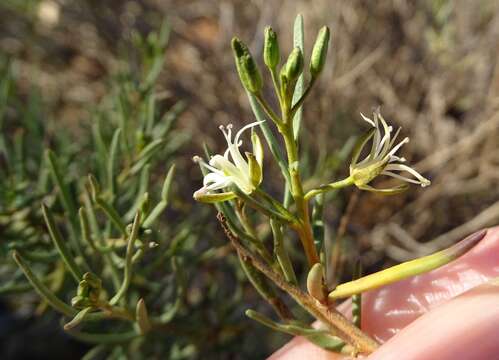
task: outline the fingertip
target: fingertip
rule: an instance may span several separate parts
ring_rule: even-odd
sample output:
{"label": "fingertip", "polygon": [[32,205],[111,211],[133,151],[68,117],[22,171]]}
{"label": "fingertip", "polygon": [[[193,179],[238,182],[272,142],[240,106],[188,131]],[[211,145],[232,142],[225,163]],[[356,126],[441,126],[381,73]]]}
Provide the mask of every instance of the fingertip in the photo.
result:
{"label": "fingertip", "polygon": [[499,354],[499,343],[496,336],[499,330],[499,284],[497,281],[482,285],[459,296],[436,308],[413,322],[389,340],[378,350],[369,357],[370,360],[391,360],[399,359],[402,352],[405,360],[428,359],[450,360],[455,359],[492,359]]}

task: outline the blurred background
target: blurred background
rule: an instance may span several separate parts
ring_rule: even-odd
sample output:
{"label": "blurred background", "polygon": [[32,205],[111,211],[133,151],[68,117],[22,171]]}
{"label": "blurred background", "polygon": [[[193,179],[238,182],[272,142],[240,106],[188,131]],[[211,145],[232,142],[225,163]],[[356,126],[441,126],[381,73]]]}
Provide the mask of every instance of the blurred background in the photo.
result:
{"label": "blurred background", "polygon": [[[417,170],[432,181],[432,185],[424,190],[415,187],[400,196],[384,197],[350,190],[329,196],[326,208],[327,230],[338,266],[333,281],[348,277],[353,260],[360,256],[366,271],[372,271],[447,247],[473,231],[499,223],[499,2],[493,0],[357,1],[255,1],[171,0],[156,1],[88,0],[2,0],[0,4],[0,62],[10,62],[17,96],[7,112],[35,113],[45,129],[43,140],[47,147],[61,134],[70,143],[85,142],[92,113],[109,93],[116,74],[125,64],[133,69],[137,61],[133,48],[133,33],[145,34],[158,30],[165,18],[171,29],[165,60],[155,90],[168,105],[181,101],[186,105],[176,124],[189,137],[176,156],[178,178],[174,201],[177,214],[198,213],[211,231],[200,238],[201,246],[223,246],[225,240],[216,223],[215,212],[193,202],[191,193],[201,185],[201,174],[191,159],[194,154],[203,154],[203,143],[218,151],[225,148],[217,125],[232,123],[238,128],[254,119],[236,73],[230,48],[230,39],[236,35],[247,43],[260,64],[264,25],[271,25],[278,34],[282,53],[286,54],[292,49],[292,26],[297,13],[303,14],[305,22],[305,59],[309,57],[311,47],[320,26],[329,25],[332,35],[327,66],[305,107],[301,145],[308,188],[346,175],[352,139],[364,129],[359,113],[369,114],[374,107],[381,106],[383,116],[412,140],[401,152]],[[28,308],[14,304],[20,299],[10,296],[4,298],[0,321],[0,353],[2,358],[44,358],[43,352],[61,344],[59,358],[76,358],[86,347],[57,332],[58,323],[49,317],[32,316]],[[230,322],[244,328],[242,332],[216,338],[218,358],[260,358],[269,354],[285,341],[287,337],[274,335],[243,317],[243,309],[261,302],[249,286],[245,291],[244,302],[233,308]],[[265,188],[280,197],[282,181],[277,168],[266,165],[265,170]],[[6,137],[13,138],[20,132],[31,132],[20,122],[11,121],[1,129]],[[34,350],[25,357],[17,344],[26,345],[27,338],[33,339]],[[222,257],[211,265],[223,273],[237,270],[224,264]],[[204,281],[202,273],[193,283]],[[344,228],[338,238],[340,222]]]}

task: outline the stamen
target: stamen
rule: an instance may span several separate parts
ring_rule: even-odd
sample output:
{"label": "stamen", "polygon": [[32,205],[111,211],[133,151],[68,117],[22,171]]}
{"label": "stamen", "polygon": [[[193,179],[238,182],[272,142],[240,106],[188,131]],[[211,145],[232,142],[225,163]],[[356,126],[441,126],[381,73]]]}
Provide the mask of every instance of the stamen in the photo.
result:
{"label": "stamen", "polygon": [[387,155],[387,156],[391,156],[395,154],[395,153],[400,147],[409,142],[409,138],[407,137],[401,141],[394,147],[392,149]]}
{"label": "stamen", "polygon": [[374,127],[376,127],[376,126],[373,120],[372,120],[364,115],[365,114],[360,113],[360,114],[363,119]]}
{"label": "stamen", "polygon": [[385,170],[380,174],[385,175],[399,179],[403,181],[415,184],[422,184],[421,181],[419,181],[415,179],[408,178],[404,176],[388,171]]}
{"label": "stamen", "polygon": [[401,127],[399,127],[396,132],[392,139],[391,139],[390,143],[388,147],[391,148],[394,144],[401,130]]}

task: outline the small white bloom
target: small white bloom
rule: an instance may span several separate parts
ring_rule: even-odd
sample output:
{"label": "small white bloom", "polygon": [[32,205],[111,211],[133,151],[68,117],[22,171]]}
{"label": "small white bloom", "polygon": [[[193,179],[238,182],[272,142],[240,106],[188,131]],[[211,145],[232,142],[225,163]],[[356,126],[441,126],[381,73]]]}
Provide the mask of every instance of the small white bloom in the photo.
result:
{"label": "small white bloom", "polygon": [[[251,194],[262,181],[263,151],[259,138],[255,133],[252,137],[253,149],[253,153],[246,153],[246,160],[242,155],[239,149],[242,144],[241,136],[245,130],[252,128],[260,124],[262,122],[255,122],[247,125],[237,132],[233,140],[232,137],[232,123],[226,127],[219,126],[227,142],[228,146],[223,156],[218,154],[213,156],[207,164],[200,156],[193,159],[210,172],[204,176],[203,183],[203,187],[194,193],[194,198],[200,200],[204,197],[209,197],[213,191],[224,189],[232,185],[236,185],[240,190],[247,194]],[[227,196],[219,198],[225,200],[231,197]]]}
{"label": "small white bloom", "polygon": [[[409,183],[419,184],[423,187],[430,185],[430,181],[408,166],[403,164],[406,160],[402,157],[395,156],[396,153],[404,144],[410,142],[407,136],[395,145],[396,140],[401,128],[399,128],[392,137],[393,128],[389,126],[381,115],[378,110],[373,113],[373,119],[368,118],[362,114],[361,115],[364,120],[374,127],[373,129],[362,138],[354,152],[354,154],[350,168],[350,175],[355,185],[364,190],[383,192],[389,193],[396,192],[405,188],[404,186],[388,189],[375,189],[367,184],[379,175],[387,175]],[[360,155],[365,145],[373,137],[371,150],[364,160],[358,161]],[[410,174],[414,177],[403,176],[393,171],[402,171]]]}

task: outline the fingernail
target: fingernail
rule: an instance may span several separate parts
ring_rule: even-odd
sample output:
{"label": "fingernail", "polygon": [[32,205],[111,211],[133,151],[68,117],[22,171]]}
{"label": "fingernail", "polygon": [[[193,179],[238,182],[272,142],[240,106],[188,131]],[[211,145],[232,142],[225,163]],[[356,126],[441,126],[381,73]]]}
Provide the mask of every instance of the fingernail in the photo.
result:
{"label": "fingernail", "polygon": [[484,238],[487,233],[487,229],[482,229],[468,236],[450,248],[448,250],[452,249],[452,252],[460,253],[462,254],[468,251],[472,248],[480,241]]}

